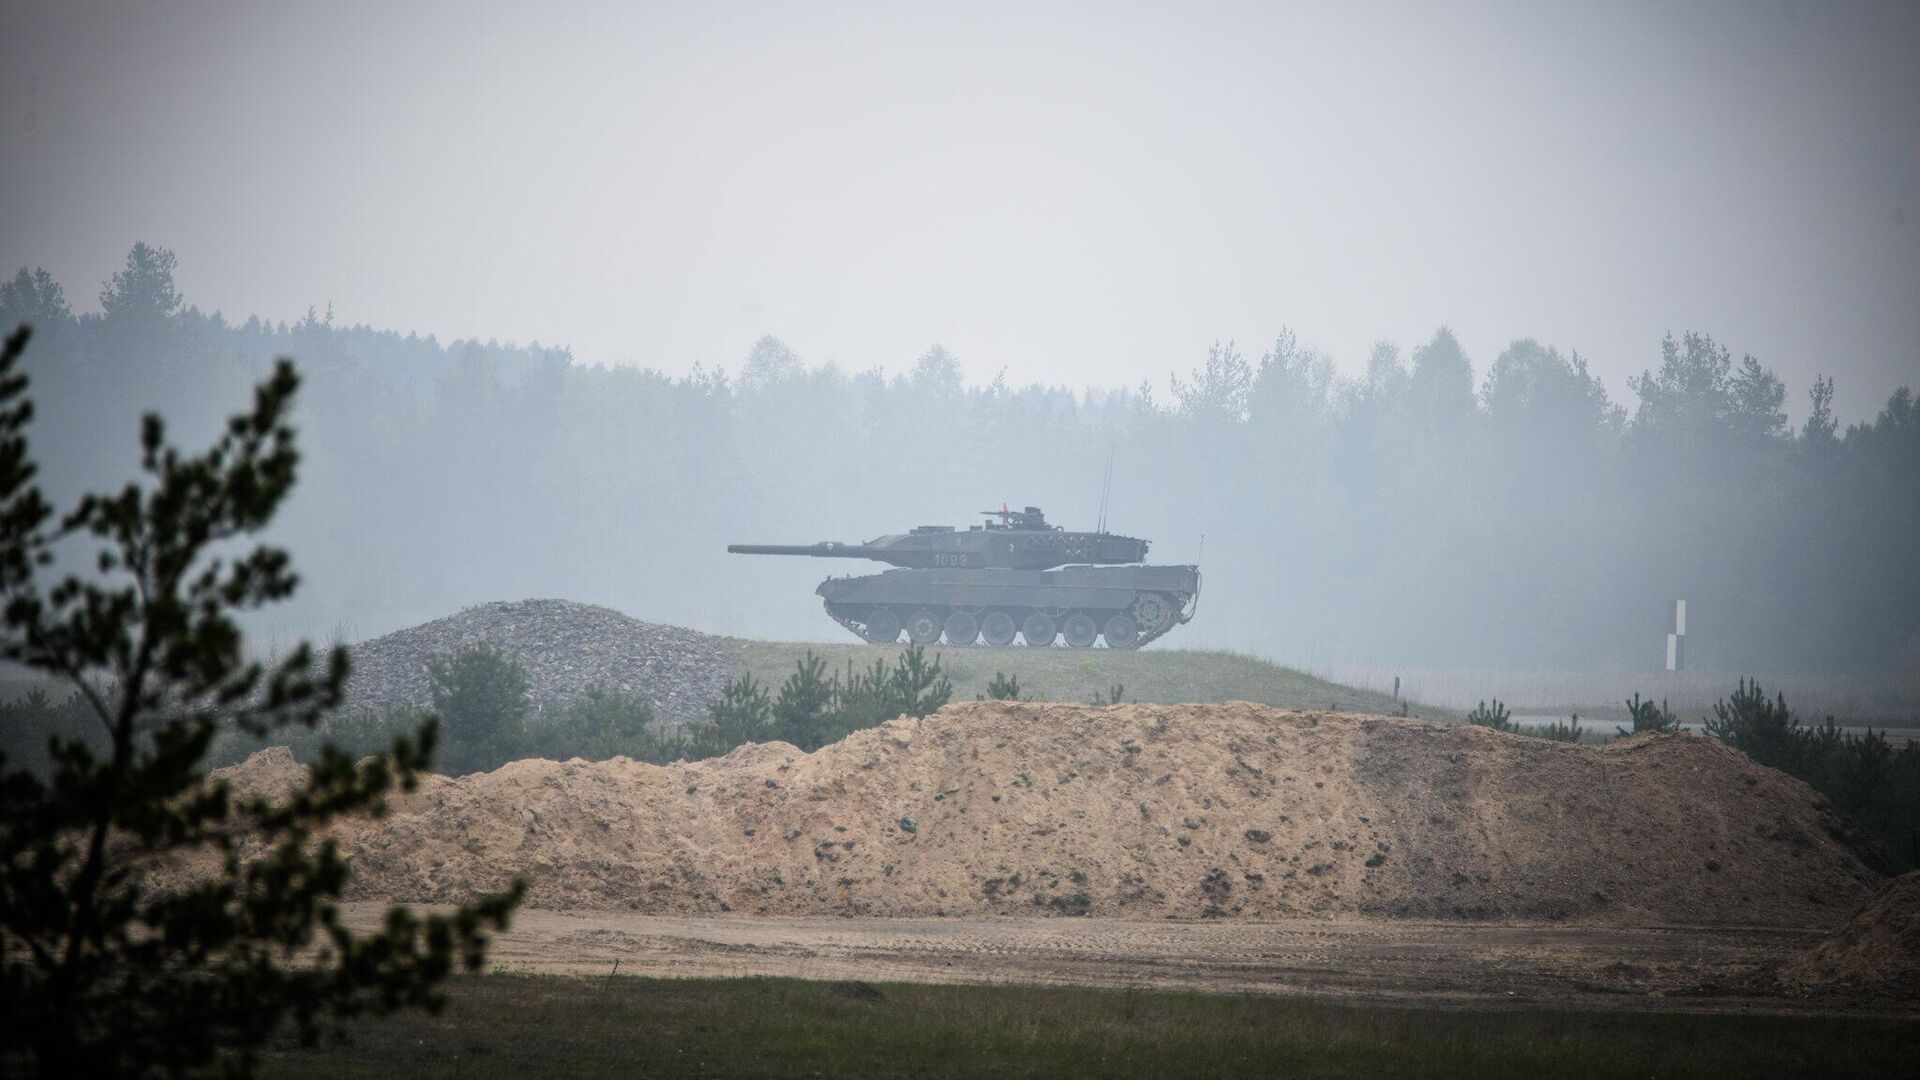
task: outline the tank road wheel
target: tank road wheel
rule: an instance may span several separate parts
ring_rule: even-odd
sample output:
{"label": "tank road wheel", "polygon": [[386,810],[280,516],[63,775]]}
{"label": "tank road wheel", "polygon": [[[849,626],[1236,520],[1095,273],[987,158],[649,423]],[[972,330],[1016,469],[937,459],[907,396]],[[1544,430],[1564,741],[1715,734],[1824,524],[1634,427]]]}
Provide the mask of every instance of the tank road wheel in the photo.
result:
{"label": "tank road wheel", "polygon": [[956,645],[972,645],[979,634],[979,622],[971,613],[956,610],[948,615],[944,624],[945,637],[949,643]]}
{"label": "tank road wheel", "polygon": [[943,628],[940,618],[930,611],[920,610],[908,618],[906,626],[910,641],[915,644],[924,645],[936,643],[939,639]]}
{"label": "tank road wheel", "polygon": [[1065,620],[1063,627],[1063,635],[1068,645],[1077,649],[1084,649],[1092,646],[1098,638],[1099,628],[1094,619],[1085,613],[1074,613]]}
{"label": "tank road wheel", "polygon": [[998,647],[1008,646],[1014,641],[1017,630],[1015,622],[1009,613],[1002,611],[993,611],[986,614],[981,622],[981,630],[987,645]]}
{"label": "tank road wheel", "polygon": [[1133,647],[1138,638],[1138,628],[1133,619],[1126,615],[1122,614],[1114,616],[1105,623],[1104,632],[1107,645],[1111,648],[1126,649]]}
{"label": "tank road wheel", "polygon": [[900,618],[893,611],[886,609],[878,609],[866,619],[864,635],[868,641],[877,644],[892,644],[896,642],[901,630]]}
{"label": "tank road wheel", "polygon": [[1152,632],[1160,629],[1172,618],[1172,609],[1166,599],[1157,594],[1147,593],[1139,596],[1132,608],[1132,616],[1139,631]]}
{"label": "tank road wheel", "polygon": [[1039,612],[1034,612],[1026,617],[1022,624],[1022,634],[1027,645],[1037,647],[1051,646],[1057,634],[1056,624],[1051,617]]}

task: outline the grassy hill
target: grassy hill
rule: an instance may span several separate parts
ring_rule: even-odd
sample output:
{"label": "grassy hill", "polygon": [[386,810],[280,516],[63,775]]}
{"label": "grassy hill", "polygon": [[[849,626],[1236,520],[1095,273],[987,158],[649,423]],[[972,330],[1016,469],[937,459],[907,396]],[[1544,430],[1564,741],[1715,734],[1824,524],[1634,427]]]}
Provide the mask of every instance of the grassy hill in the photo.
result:
{"label": "grassy hill", "polygon": [[[1116,685],[1123,686],[1126,701],[1170,704],[1242,700],[1280,707],[1399,715],[1403,704],[1388,695],[1332,682],[1250,656],[1222,651],[1152,649],[1139,651],[929,646],[953,684],[955,701],[983,696],[997,672],[1017,677],[1023,697],[1059,701],[1086,702],[1105,695]],[[731,652],[754,678],[776,691],[809,649],[827,661],[831,670],[843,670],[849,661],[863,668],[880,659],[892,660],[906,647],[845,643],[794,643],[722,638],[706,639],[725,653]],[[35,684],[28,680],[0,678],[0,702],[22,699]],[[1454,710],[1412,703],[1408,715],[1438,719],[1458,719]],[[49,692],[63,697],[64,688],[52,687]]]}
{"label": "grassy hill", "polygon": [[[1127,651],[931,646],[927,653],[937,655],[954,686],[956,700],[982,696],[997,672],[1017,677],[1022,695],[1048,700],[1085,702],[1105,695],[1116,685],[1123,686],[1126,701],[1154,703],[1196,703],[1241,700],[1291,708],[1398,714],[1402,706],[1388,695],[1329,682],[1249,656],[1219,651],[1158,650]],[[849,660],[859,667],[896,656],[903,646],[739,641],[746,671],[775,690],[809,649],[826,660],[833,669],[844,669]],[[1411,705],[1410,715],[1438,718],[1453,716],[1448,711]]]}

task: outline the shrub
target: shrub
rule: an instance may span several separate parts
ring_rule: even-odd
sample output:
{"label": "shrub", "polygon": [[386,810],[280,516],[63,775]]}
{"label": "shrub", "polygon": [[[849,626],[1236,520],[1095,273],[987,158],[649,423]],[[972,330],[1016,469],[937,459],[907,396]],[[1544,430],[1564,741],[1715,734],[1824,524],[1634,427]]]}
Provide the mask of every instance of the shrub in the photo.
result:
{"label": "shrub", "polygon": [[1092,914],[1092,898],[1082,891],[1065,896],[1053,896],[1044,899],[1036,893],[1032,902],[1037,906],[1045,906],[1063,915],[1076,916],[1086,916]]}
{"label": "shrub", "polygon": [[79,690],[72,691],[58,702],[36,686],[25,698],[0,703],[0,754],[16,766],[43,778],[54,766],[48,749],[53,740],[67,741],[80,740],[96,751],[104,749],[99,723]]}
{"label": "shrub", "polygon": [[[363,756],[391,743],[393,738],[408,731],[415,730],[423,723],[435,717],[431,710],[414,707],[404,706],[383,711],[364,709],[342,711],[328,718],[316,735],[334,743],[351,756]],[[296,742],[289,747],[303,761],[311,760],[315,747]]]}
{"label": "shrub", "polygon": [[868,672],[854,673],[850,664],[848,677],[837,702],[838,711],[842,714],[841,733],[873,726],[902,715],[924,717],[948,703],[952,695],[952,684],[945,676],[938,656],[929,663],[921,646],[913,645],[901,652],[892,665],[877,660]]}
{"label": "shrub", "polygon": [[496,739],[504,743],[517,741],[523,731],[528,705],[526,670],[487,643],[480,643],[449,655],[429,658],[427,666],[433,704],[454,739],[476,744]]}
{"label": "shrub", "polygon": [[710,704],[708,721],[694,734],[690,750],[706,757],[725,753],[745,742],[782,738],[809,752],[853,732],[905,715],[924,717],[949,702],[953,690],[937,656],[929,662],[920,646],[910,646],[893,661],[876,660],[869,669],[858,670],[850,660],[844,673],[824,677],[824,664],[809,651],[783,685],[777,702],[746,673],[726,686],[720,698]]}
{"label": "shrub", "polygon": [[948,703],[952,695],[952,685],[945,675],[938,657],[928,662],[920,645],[907,647],[891,664],[884,660],[877,660],[865,671],[856,670],[850,659],[844,679],[837,685],[833,708],[834,716],[829,741],[854,731],[872,727],[903,715],[923,717]]}
{"label": "shrub", "polygon": [[810,752],[825,744],[833,727],[831,712],[836,696],[836,682],[826,677],[826,664],[809,649],[782,685],[772,709],[774,737],[791,743],[803,750]]}
{"label": "shrub", "polygon": [[1467,715],[1466,720],[1470,725],[1490,728],[1499,731],[1513,731],[1513,726],[1508,709],[1495,697],[1490,708],[1484,699]]}
{"label": "shrub", "polygon": [[738,679],[727,682],[719,697],[708,705],[709,716],[706,724],[694,733],[692,741],[694,751],[701,756],[719,756],[744,743],[763,741],[769,737],[772,725],[772,701],[766,690],[754,681],[750,673],[744,673]]}
{"label": "shrub", "polygon": [[1825,786],[1839,805],[1853,813],[1870,816],[1893,791],[1895,775],[1895,753],[1884,733],[1869,729],[1865,735],[1846,737],[1831,753]]}
{"label": "shrub", "polygon": [[1585,732],[1581,727],[1577,714],[1570,716],[1570,721],[1564,724],[1556,721],[1530,727],[1512,729],[1528,735],[1552,741],[1576,743],[1580,742]]}
{"label": "shrub", "polygon": [[[518,738],[496,737],[474,743],[448,739],[439,770],[450,775],[495,769],[511,761],[529,757],[599,760],[622,756],[664,765],[687,755],[689,741],[675,729],[658,721],[644,698],[592,684],[579,697],[526,719]],[[355,759],[374,752],[433,717],[432,712],[408,705],[381,711],[366,709],[343,711],[328,718],[315,732],[277,732],[271,740],[243,737],[224,738],[212,757],[229,764],[269,745],[285,745],[304,763],[316,760],[322,743],[331,743]]]}
{"label": "shrub", "polygon": [[1616,727],[1616,734],[1623,735],[1649,732],[1670,734],[1680,732],[1679,718],[1668,708],[1665,698],[1657,706],[1650,700],[1642,700],[1637,691],[1626,705],[1632,719],[1631,729]]}
{"label": "shrub", "polygon": [[1769,700],[1757,683],[1743,679],[1734,693],[1716,704],[1706,724],[1708,734],[1740,750],[1758,763],[1785,771],[1818,789],[1852,823],[1842,838],[1867,865],[1888,874],[1920,863],[1920,743],[1911,742],[1897,751],[1883,732],[1847,733],[1830,716],[1821,726],[1805,727],[1789,710],[1781,694]]}
{"label": "shrub", "polygon": [[985,698],[995,700],[1023,700],[1017,675],[1010,676],[997,670],[988,685]]}
{"label": "shrub", "polygon": [[1801,772],[1808,735],[1788,709],[1781,694],[1770,702],[1758,682],[1741,679],[1737,691],[1713,705],[1714,716],[1706,720],[1707,734],[1740,750],[1761,764],[1795,773]]}
{"label": "shrub", "polygon": [[563,760],[577,757],[597,761],[622,756],[663,765],[684,755],[687,740],[659,724],[649,703],[637,696],[594,683],[573,700],[552,709],[530,726],[527,742],[528,755]]}

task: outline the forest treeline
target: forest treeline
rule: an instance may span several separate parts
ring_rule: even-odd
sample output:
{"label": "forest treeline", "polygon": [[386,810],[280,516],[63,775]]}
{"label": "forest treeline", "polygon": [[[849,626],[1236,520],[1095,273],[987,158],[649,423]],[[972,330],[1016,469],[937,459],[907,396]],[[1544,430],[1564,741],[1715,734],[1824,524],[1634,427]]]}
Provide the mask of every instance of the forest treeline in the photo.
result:
{"label": "forest treeline", "polygon": [[[640,618],[744,635],[837,639],[811,590],[820,577],[882,569],[871,563],[725,556],[727,542],[859,540],[925,523],[962,524],[976,510],[1035,503],[1068,527],[1092,527],[1112,455],[1111,527],[1154,540],[1154,561],[1202,563],[1200,616],[1167,644],[1229,647],[1289,659],[1373,660],[1422,665],[1658,668],[1675,596],[1689,599],[1689,659],[1714,670],[1914,670],[1920,652],[1920,404],[1902,387],[1876,416],[1845,425],[1832,413],[1832,381],[1791,389],[1757,360],[1692,331],[1652,343],[1629,410],[1574,353],[1522,339],[1477,367],[1446,328],[1411,348],[1377,344],[1359,378],[1337,378],[1330,359],[1284,332],[1260,350],[1221,343],[1174,367],[1170,390],[967,383],[955,357],[936,346],[895,374],[806,362],[773,337],[758,342],[737,368],[671,376],[639,367],[583,366],[566,349],[438,339],[338,324],[317,310],[293,325],[203,313],[178,292],[171,253],[141,244],[99,292],[100,312],[76,314],[60,281],[26,268],[0,286],[0,325],[36,328],[27,363],[41,413],[32,434],[50,492],[64,494],[122,477],[137,453],[137,415],[158,408],[188,444],[213,435],[223,405],[240,399],[280,355],[294,356],[308,382],[298,421],[306,459],[301,489],[274,531],[301,555],[307,586],[266,633],[368,636],[486,600],[548,595],[606,604]],[[1804,424],[1788,425],[1788,393],[1811,399]]]}

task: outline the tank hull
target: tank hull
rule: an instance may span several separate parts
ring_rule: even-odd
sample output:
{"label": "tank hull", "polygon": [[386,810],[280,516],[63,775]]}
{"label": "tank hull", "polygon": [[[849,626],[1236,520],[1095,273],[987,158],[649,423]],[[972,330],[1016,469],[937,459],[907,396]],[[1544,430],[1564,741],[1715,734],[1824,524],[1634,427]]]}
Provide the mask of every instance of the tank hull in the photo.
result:
{"label": "tank hull", "polygon": [[1061,639],[1071,647],[1137,648],[1191,619],[1200,584],[1197,566],[1073,566],[1051,570],[982,569],[978,570],[899,569],[871,575],[827,579],[817,589],[830,616],[861,637],[874,642],[898,641],[902,633],[916,643],[1012,645],[1015,632],[1029,646],[1050,645]]}

